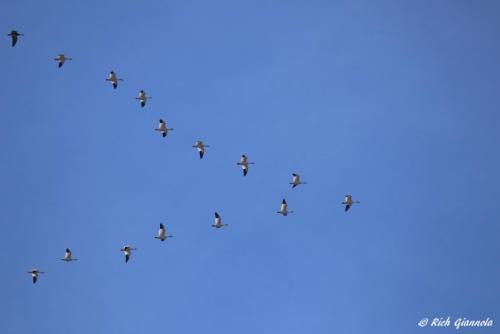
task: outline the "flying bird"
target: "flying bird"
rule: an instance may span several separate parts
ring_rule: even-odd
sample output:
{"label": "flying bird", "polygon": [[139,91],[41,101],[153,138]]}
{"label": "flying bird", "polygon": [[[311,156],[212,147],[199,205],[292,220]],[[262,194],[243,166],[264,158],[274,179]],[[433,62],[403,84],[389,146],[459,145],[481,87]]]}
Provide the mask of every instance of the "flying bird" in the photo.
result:
{"label": "flying bird", "polygon": [[277,213],[282,214],[280,215],[286,216],[290,213],[292,213],[295,211],[290,211],[289,212],[287,203],[285,199],[283,199],[280,207],[280,211],[277,211]]}
{"label": "flying bird", "polygon": [[240,159],[240,162],[237,163],[237,165],[240,165],[243,171],[243,175],[246,176],[248,172],[249,166],[251,164],[256,164],[253,162],[249,162],[247,156],[244,154],[243,154]]}
{"label": "flying bird", "polygon": [[115,72],[111,70],[107,78],[106,77],[106,81],[110,81],[114,89],[116,89],[118,86],[118,81],[122,81],[124,80],[117,77]]}
{"label": "flying bird", "polygon": [[18,32],[19,31],[13,30],[7,35],[11,37],[12,41],[12,46],[13,48],[16,44],[19,36],[23,36],[23,34]]}
{"label": "flying bird", "polygon": [[56,58],[53,59],[56,61],[58,61],[58,68],[61,68],[66,61],[69,61],[73,59],[69,57],[67,57],[63,54],[59,54]]}
{"label": "flying bird", "polygon": [[207,147],[211,147],[208,145],[206,145],[202,142],[204,141],[197,140],[193,146],[192,147],[196,148],[199,153],[200,159],[202,159],[204,155],[205,149]]}
{"label": "flying bird", "polygon": [[141,107],[145,107],[146,103],[148,99],[152,99],[152,97],[149,97],[147,96],[145,91],[144,90],[140,90],[138,97],[134,98],[140,101]]}
{"label": "flying bird", "polygon": [[175,129],[171,128],[167,128],[165,121],[164,121],[161,119],[160,118],[158,128],[157,128],[153,130],[161,132],[163,137],[166,137],[168,132],[168,131],[173,130]]}
{"label": "flying bird", "polygon": [[33,284],[36,283],[39,275],[40,274],[44,273],[44,272],[37,269],[33,269],[30,271],[27,272],[30,273],[32,277]]}
{"label": "flying bird", "polygon": [[66,262],[76,261],[79,259],[73,258],[72,257],[72,253],[70,249],[68,248],[66,248],[66,251],[63,259],[60,259]]}
{"label": "flying bird", "polygon": [[344,202],[341,203],[344,205],[345,205],[345,212],[347,212],[352,205],[352,204],[359,203],[361,202],[359,201],[353,201],[351,195],[347,194],[345,197]]}
{"label": "flying bird", "polygon": [[137,250],[137,248],[133,248],[129,245],[126,245],[120,250],[124,253],[125,257],[125,262],[127,263],[129,260],[132,253],[132,250]]}
{"label": "flying bird", "polygon": [[155,236],[156,239],[158,239],[163,242],[166,238],[170,238],[174,236],[170,235],[168,235],[166,230],[163,224],[160,223],[160,227],[158,232],[158,236]]}
{"label": "flying bird", "polygon": [[215,228],[220,228],[224,226],[229,226],[226,224],[222,224],[221,218],[219,214],[216,211],[215,214],[215,223],[211,226]]}
{"label": "flying bird", "polygon": [[294,188],[299,185],[302,184],[307,184],[307,182],[305,182],[301,181],[300,177],[301,176],[293,172],[292,177],[292,182],[289,183],[293,186],[291,187]]}

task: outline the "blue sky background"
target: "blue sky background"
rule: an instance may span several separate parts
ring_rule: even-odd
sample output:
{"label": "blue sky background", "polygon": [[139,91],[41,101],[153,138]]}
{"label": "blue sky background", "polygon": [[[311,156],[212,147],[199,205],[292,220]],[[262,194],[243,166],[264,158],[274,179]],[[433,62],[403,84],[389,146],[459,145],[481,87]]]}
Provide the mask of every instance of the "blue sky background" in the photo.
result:
{"label": "blue sky background", "polygon": [[[455,333],[455,329],[421,329],[416,324],[424,316],[500,320],[499,217],[500,1],[238,1],[182,1],[1,1],[0,19],[3,35],[0,51],[2,104],[0,116],[0,206],[1,218],[0,333],[287,333]],[[236,163],[243,152],[256,162],[245,179]],[[176,129],[164,140],[155,130],[159,117]],[[161,221],[175,237],[162,243],[153,238]],[[347,192],[362,202],[346,214],[340,204]],[[202,161],[191,146],[198,138],[211,145]],[[115,90],[104,80],[111,69],[126,80]],[[139,248],[126,266],[119,248],[128,243]],[[154,98],[142,110],[134,98],[141,88]],[[295,213],[285,218],[275,214],[283,197]],[[289,184],[292,172],[298,172],[308,184],[292,190]],[[210,227],[216,210],[229,226],[218,231]],[[25,34],[13,49],[6,34],[14,28]],[[34,267],[47,271],[34,286],[26,271]],[[74,58],[59,70],[53,58],[60,52]],[[59,260],[68,246],[80,261],[68,264]],[[498,331],[498,323],[494,328],[466,330],[473,333]]]}

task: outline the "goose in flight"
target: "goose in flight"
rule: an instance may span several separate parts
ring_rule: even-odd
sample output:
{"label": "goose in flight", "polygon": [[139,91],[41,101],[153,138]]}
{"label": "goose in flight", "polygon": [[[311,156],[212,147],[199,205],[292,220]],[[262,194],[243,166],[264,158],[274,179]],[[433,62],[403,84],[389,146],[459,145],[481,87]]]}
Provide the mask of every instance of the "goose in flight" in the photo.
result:
{"label": "goose in flight", "polygon": [[160,223],[160,227],[158,232],[158,236],[155,236],[155,238],[161,240],[159,241],[163,241],[167,238],[170,238],[174,236],[170,235],[168,235],[166,230],[163,224]]}
{"label": "goose in flight", "polygon": [[222,224],[220,215],[216,212],[215,213],[215,223],[211,226],[215,228],[220,228],[224,226],[228,226],[228,224]]}
{"label": "goose in flight", "polygon": [[292,213],[295,211],[290,211],[289,212],[287,203],[285,199],[283,199],[280,207],[280,211],[277,211],[277,213],[282,214],[280,215],[286,216],[290,213]]}
{"label": "goose in flight", "polygon": [[19,36],[23,36],[23,34],[18,32],[19,31],[13,30],[7,35],[11,37],[12,41],[12,46],[13,48],[16,44]]}
{"label": "goose in flight", "polygon": [[66,251],[63,259],[60,259],[66,262],[76,261],[79,259],[73,258],[72,257],[72,253],[70,249],[68,248],[66,248]]}
{"label": "goose in flight", "polygon": [[124,253],[125,257],[125,262],[127,263],[129,260],[132,253],[132,250],[137,250],[137,248],[133,248],[129,245],[126,245],[120,250]]}
{"label": "goose in flight", "polygon": [[27,273],[31,274],[32,278],[33,284],[36,283],[39,275],[40,274],[44,273],[44,272],[37,269],[33,269]]}
{"label": "goose in flight", "polygon": [[240,162],[237,163],[237,165],[240,165],[243,171],[243,175],[246,176],[248,172],[249,166],[251,164],[256,164],[253,162],[249,162],[247,156],[244,154],[243,154],[240,159]]}
{"label": "goose in flight", "polygon": [[161,119],[160,118],[158,128],[155,129],[155,131],[157,131],[161,132],[163,137],[166,137],[168,132],[168,131],[173,130],[175,129],[171,128],[167,128],[165,121],[164,121]]}
{"label": "goose in flight", "polygon": [[124,80],[117,77],[115,72],[111,70],[107,78],[106,77],[106,81],[110,81],[111,82],[114,89],[116,89],[118,86],[118,81],[122,81]]}
{"label": "goose in flight", "polygon": [[146,103],[148,99],[152,99],[152,97],[146,95],[146,92],[144,90],[140,90],[138,97],[134,98],[140,101],[141,107],[145,107]]}
{"label": "goose in flight", "polygon": [[293,173],[292,176],[292,182],[289,183],[293,186],[291,187],[294,188],[299,185],[302,184],[307,184],[307,182],[302,182],[299,175],[295,173]]}
{"label": "goose in flight", "polygon": [[206,145],[202,142],[204,141],[197,140],[193,146],[192,147],[196,148],[199,153],[200,159],[202,159],[204,155],[205,149],[207,147],[211,147],[208,145]]}
{"label": "goose in flight", "polygon": [[345,197],[344,202],[341,203],[344,205],[345,205],[345,212],[347,212],[352,205],[352,204],[359,203],[361,202],[359,201],[353,201],[351,195],[347,194]]}
{"label": "goose in flight", "polygon": [[58,68],[61,68],[65,62],[69,60],[69,61],[73,59],[69,57],[67,57],[63,54],[59,54],[56,58],[53,59],[56,61],[58,61]]}

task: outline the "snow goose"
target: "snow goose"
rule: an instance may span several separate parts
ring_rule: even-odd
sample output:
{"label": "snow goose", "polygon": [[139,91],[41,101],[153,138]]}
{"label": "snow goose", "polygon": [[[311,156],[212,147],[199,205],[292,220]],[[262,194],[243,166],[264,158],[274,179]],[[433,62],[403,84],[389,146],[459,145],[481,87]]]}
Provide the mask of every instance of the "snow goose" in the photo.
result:
{"label": "snow goose", "polygon": [[277,213],[282,214],[280,215],[286,216],[290,213],[292,213],[295,211],[290,211],[289,212],[287,203],[285,199],[283,199],[280,207],[280,211],[277,211]]}
{"label": "snow goose", "polygon": [[107,78],[106,77],[106,81],[110,81],[114,89],[116,89],[118,86],[118,81],[123,81],[123,79],[118,78],[115,72],[111,70]]}
{"label": "snow goose", "polygon": [[226,224],[222,224],[221,218],[219,214],[216,211],[215,214],[215,223],[211,226],[215,228],[220,228],[224,226],[229,226]]}
{"label": "snow goose", "polygon": [[31,274],[32,278],[33,284],[36,283],[39,275],[40,274],[44,273],[44,272],[37,269],[33,269],[27,273]]}
{"label": "snow goose", "polygon": [[11,37],[12,41],[12,46],[13,48],[16,44],[19,36],[23,36],[24,35],[15,30],[13,30],[7,35]]}
{"label": "snow goose", "polygon": [[202,140],[197,140],[193,146],[192,147],[196,148],[199,153],[200,160],[201,159],[202,159],[204,155],[205,149],[206,147],[210,147],[209,145],[205,145]]}
{"label": "snow goose", "polygon": [[140,101],[140,103],[141,107],[145,107],[146,103],[148,99],[152,99],[152,97],[146,95],[146,92],[144,90],[140,90],[138,97],[134,98]]}
{"label": "snow goose", "polygon": [[61,68],[67,60],[68,61],[72,60],[72,58],[68,57],[67,57],[63,54],[59,54],[56,58],[53,59],[56,61],[58,61],[58,68]]}
{"label": "snow goose", "polygon": [[163,224],[161,223],[160,222],[160,227],[158,232],[158,236],[155,236],[155,238],[161,240],[159,241],[163,241],[167,238],[170,238],[174,236],[170,235],[168,235],[166,230]]}
{"label": "snow goose", "polygon": [[301,181],[300,177],[301,176],[293,172],[292,177],[292,182],[289,183],[293,186],[291,187],[294,188],[299,185],[302,184],[307,184],[307,182],[305,182]]}
{"label": "snow goose", "polygon": [[244,154],[243,154],[240,159],[240,162],[237,163],[237,165],[240,165],[243,171],[243,175],[246,176],[248,172],[249,166],[251,164],[256,164],[253,162],[249,162],[247,156]]}
{"label": "snow goose", "polygon": [[353,201],[351,195],[347,194],[345,197],[344,202],[341,203],[344,205],[345,205],[345,212],[347,212],[352,205],[352,204],[359,203],[361,202],[359,201]]}
{"label": "snow goose", "polygon": [[158,128],[155,129],[155,131],[157,131],[161,132],[163,137],[166,137],[168,133],[168,131],[173,130],[175,129],[171,128],[167,128],[166,123],[163,119],[160,119]]}
{"label": "snow goose", "polygon": [[73,258],[72,257],[72,253],[70,249],[68,248],[66,248],[66,251],[63,259],[60,259],[66,262],[76,261],[79,259]]}
{"label": "snow goose", "polygon": [[137,248],[133,248],[129,245],[126,245],[120,250],[124,253],[125,257],[125,262],[127,263],[129,260],[132,253],[132,250],[137,250]]}

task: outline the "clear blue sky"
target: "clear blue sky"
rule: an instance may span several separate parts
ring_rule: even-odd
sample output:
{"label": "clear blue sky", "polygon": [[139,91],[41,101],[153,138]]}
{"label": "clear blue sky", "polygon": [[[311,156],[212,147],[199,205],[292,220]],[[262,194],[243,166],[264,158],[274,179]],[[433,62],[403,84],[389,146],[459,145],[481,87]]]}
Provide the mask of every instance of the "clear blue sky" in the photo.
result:
{"label": "clear blue sky", "polygon": [[[500,171],[500,1],[309,1],[31,1],[0,2],[0,63],[2,102],[0,117],[0,206],[1,218],[0,333],[284,333],[446,333],[454,329],[421,329],[416,324],[421,318],[439,316],[500,319],[499,217]],[[236,163],[243,152],[256,162],[245,179]],[[159,117],[176,129],[164,140],[155,130]],[[161,221],[175,237],[162,243],[153,238]],[[346,214],[340,203],[347,192],[362,202]],[[104,80],[111,69],[124,79],[116,91]],[[143,110],[134,98],[141,88],[154,97]],[[202,161],[192,146],[198,138],[211,145]],[[125,265],[120,248],[128,242],[139,249]],[[285,218],[275,214],[283,197],[295,213]],[[308,184],[292,190],[289,184],[292,172],[298,172]],[[218,231],[210,227],[216,210],[229,226]],[[14,28],[25,34],[13,49],[6,34]],[[26,271],[34,267],[47,271],[34,286]],[[53,58],[60,52],[74,58],[59,70]],[[80,261],[68,264],[59,260],[68,246]],[[497,332],[497,327],[471,332]]]}

